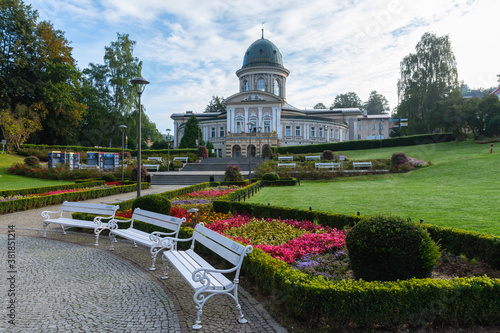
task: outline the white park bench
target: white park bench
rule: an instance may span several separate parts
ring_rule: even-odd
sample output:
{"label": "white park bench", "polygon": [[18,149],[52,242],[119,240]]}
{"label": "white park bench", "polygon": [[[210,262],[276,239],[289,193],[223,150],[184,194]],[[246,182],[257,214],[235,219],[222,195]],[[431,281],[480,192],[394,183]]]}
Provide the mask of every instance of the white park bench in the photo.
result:
{"label": "white park bench", "polygon": [[159,170],[160,164],[143,164],[143,167],[147,169],[148,170],[154,170],[158,172]]}
{"label": "white park bench", "polygon": [[99,169],[99,165],[97,164],[91,165],[83,164],[79,164],[79,169]]}
{"label": "white park bench", "polygon": [[184,163],[188,163],[188,157],[174,157],[173,160],[173,162],[180,161],[182,161]]}
{"label": "white park bench", "polygon": [[[134,242],[134,248],[139,244],[149,248],[152,258],[152,265],[150,268],[151,271],[155,270],[155,261],[159,252],[166,249],[176,248],[176,243],[171,241],[171,238],[177,238],[181,225],[187,220],[184,218],[179,218],[153,212],[136,208],[133,212],[132,218],[128,220],[122,220],[114,219],[109,222],[110,236],[111,245],[109,250],[114,251],[114,244],[117,236],[127,239]],[[162,232],[156,231],[149,233],[134,228],[134,220],[140,221],[160,228],[170,230],[170,232]],[[129,229],[118,229],[118,223],[130,223]]]}
{"label": "white park bench", "polygon": [[318,160],[318,162],[321,158],[322,157],[318,155],[316,156],[305,156],[305,161],[316,160]]}
{"label": "white park bench", "polygon": [[[119,207],[118,205],[113,205],[93,204],[82,202],[72,202],[64,201],[60,210],[58,211],[42,211],[41,216],[45,219],[42,223],[43,231],[43,237],[46,237],[46,229],[48,225],[52,223],[61,225],[64,234],[66,234],[65,227],[72,228],[70,227],[75,227],[87,229],[93,229],[96,239],[95,245],[98,245],[99,234],[105,229],[109,229],[108,222],[102,222],[103,219],[113,219],[116,211]],[[74,213],[75,212],[86,213],[95,215],[99,215],[94,218],[93,221],[81,220],[63,217],[64,212]],[[59,214],[59,217],[50,218],[50,214]]]}
{"label": "white park bench", "polygon": [[293,156],[278,156],[278,161],[293,161]]}
{"label": "white park bench", "polygon": [[278,168],[283,168],[281,167],[288,168],[294,168],[296,167],[296,163],[278,163]]}
{"label": "white park bench", "polygon": [[[226,294],[233,298],[236,303],[236,308],[239,312],[239,316],[238,321],[243,324],[248,322],[243,315],[238,299],[238,291],[239,275],[242,263],[245,256],[254,250],[250,245],[244,246],[220,234],[205,227],[203,223],[198,223],[195,228],[192,237],[187,239],[177,239],[177,242],[186,241],[192,241],[190,248],[185,251],[179,251],[175,249],[163,252],[162,259],[165,265],[165,274],[161,279],[167,279],[167,271],[169,264],[176,268],[188,283],[194,290],[194,295],[193,299],[196,304],[197,314],[197,319],[193,329],[197,330],[201,328],[201,316],[204,303],[213,296],[219,294]],[[221,257],[233,265],[233,267],[228,269],[216,269],[206,261],[196,252],[198,243],[207,249]],[[234,277],[231,282],[225,275],[232,272]]]}
{"label": "white park bench", "polygon": [[356,168],[372,168],[372,162],[353,162],[353,170],[356,170]]}
{"label": "white park bench", "polygon": [[162,162],[162,157],[149,157],[148,156],[147,161],[155,161]]}
{"label": "white park bench", "polygon": [[329,162],[331,163],[315,163],[315,168],[317,169],[321,169],[325,168],[333,170],[332,171],[336,169],[340,170],[341,168],[341,164],[339,163]]}

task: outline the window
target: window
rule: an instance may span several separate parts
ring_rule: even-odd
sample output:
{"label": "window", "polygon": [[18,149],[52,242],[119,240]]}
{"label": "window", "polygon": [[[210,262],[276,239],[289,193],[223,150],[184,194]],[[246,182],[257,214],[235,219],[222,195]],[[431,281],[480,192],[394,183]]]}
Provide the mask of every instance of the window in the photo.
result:
{"label": "window", "polygon": [[319,137],[322,138],[323,138],[324,134],[323,129],[323,127],[320,127],[319,130]]}
{"label": "window", "polygon": [[358,130],[361,130],[362,129],[362,125],[358,125]]}
{"label": "window", "polygon": [[225,135],[225,129],[222,125],[220,128],[219,126],[219,137],[224,137]]}
{"label": "window", "polygon": [[266,133],[270,133],[271,131],[270,121],[269,120],[265,120],[264,123],[264,132]]}
{"label": "window", "polygon": [[374,123],[372,126],[372,130],[375,130],[376,129],[376,125]]}
{"label": "window", "polygon": [[238,121],[236,123],[236,133],[241,133],[242,126],[242,122]]}
{"label": "window", "polygon": [[276,78],[274,81],[274,93],[276,96],[280,96],[280,89],[279,82]]}
{"label": "window", "polygon": [[361,138],[361,134],[358,134],[358,140],[362,139]]}
{"label": "window", "polygon": [[244,91],[248,91],[249,89],[249,85],[248,81],[245,80],[244,83]]}
{"label": "window", "polygon": [[257,129],[256,128],[256,121],[252,121],[249,123],[253,123],[252,124],[250,128],[250,132],[252,133],[256,133]]}
{"label": "window", "polygon": [[330,129],[330,141],[333,137],[333,129]]}
{"label": "window", "polygon": [[384,129],[384,124],[381,124],[380,122],[380,129]]}
{"label": "window", "polygon": [[259,78],[257,82],[257,90],[261,91],[265,91],[265,83],[264,79],[260,78]]}
{"label": "window", "polygon": [[301,136],[301,128],[300,126],[296,126],[295,129],[295,136]]}
{"label": "window", "polygon": [[339,131],[337,128],[336,131],[335,136],[338,141],[340,137],[339,136]]}
{"label": "window", "polygon": [[311,137],[316,137],[316,128],[315,127],[311,127]]}
{"label": "window", "polygon": [[287,125],[286,127],[285,125],[285,136],[289,136],[287,137],[291,136],[291,126]]}

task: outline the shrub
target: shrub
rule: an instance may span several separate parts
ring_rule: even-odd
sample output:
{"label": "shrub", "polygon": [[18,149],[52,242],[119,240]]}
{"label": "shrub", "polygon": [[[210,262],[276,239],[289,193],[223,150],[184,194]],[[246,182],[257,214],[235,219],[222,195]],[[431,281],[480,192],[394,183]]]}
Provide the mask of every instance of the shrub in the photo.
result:
{"label": "shrub", "polygon": [[243,178],[241,174],[241,170],[239,166],[235,165],[230,165],[226,167],[226,168],[224,176],[224,181],[243,181]]}
{"label": "shrub", "polygon": [[273,151],[269,145],[267,144],[266,143],[263,147],[262,156],[263,158],[267,158],[272,159],[273,157]]}
{"label": "shrub", "polygon": [[128,159],[131,160],[132,158],[132,156],[130,152],[128,151],[124,151],[124,159]]}
{"label": "shrub", "polygon": [[29,156],[24,159],[24,163],[29,166],[34,167],[39,166],[40,162],[39,158],[35,156]]}
{"label": "shrub", "polygon": [[280,176],[276,173],[272,172],[271,173],[267,173],[263,175],[262,179],[264,180],[271,181],[275,181],[280,180]]}
{"label": "shrub", "polygon": [[198,148],[197,155],[199,158],[204,159],[208,157],[208,152],[206,147],[204,146],[199,146]]}
{"label": "shrub", "polygon": [[411,171],[415,169],[413,165],[411,164],[409,159],[406,155],[405,153],[399,152],[400,153],[395,153],[391,156],[390,165],[390,170],[393,172],[406,172]]}
{"label": "shrub", "polygon": [[335,158],[335,157],[334,153],[330,150],[324,150],[321,156],[322,161],[323,160],[334,160]]}
{"label": "shrub", "polygon": [[[110,173],[105,173],[107,174],[103,174],[101,178],[102,179],[106,182],[116,182],[117,180],[116,176],[114,176],[114,175]],[[141,177],[142,179],[142,174]]]}
{"label": "shrub", "polygon": [[375,280],[390,281],[429,277],[440,255],[439,248],[427,232],[419,225],[394,217],[373,217],[357,223],[347,235],[346,243],[353,272],[356,278],[371,281]]}
{"label": "shrub", "polygon": [[[141,166],[141,182],[146,182],[148,177],[148,173],[147,169],[143,166]],[[129,178],[133,181],[137,181],[137,177],[138,175],[137,171],[137,167],[138,166],[134,167],[132,171],[131,178]]]}
{"label": "shrub", "polygon": [[132,205],[132,212],[136,208],[140,208],[146,210],[162,214],[169,215],[171,208],[171,202],[165,196],[158,194],[152,194],[148,195],[142,196],[135,199]]}

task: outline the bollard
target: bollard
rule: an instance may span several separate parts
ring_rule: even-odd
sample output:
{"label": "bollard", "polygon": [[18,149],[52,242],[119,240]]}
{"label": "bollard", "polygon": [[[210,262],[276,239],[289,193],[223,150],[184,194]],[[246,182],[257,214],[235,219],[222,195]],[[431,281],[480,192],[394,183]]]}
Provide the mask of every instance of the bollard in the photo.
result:
{"label": "bollard", "polygon": [[268,206],[270,206],[270,203],[268,203]]}
{"label": "bollard", "polygon": [[312,211],[312,207],[309,207],[309,210]]}
{"label": "bollard", "polygon": [[422,224],[424,220],[422,219],[420,219],[420,223]]}
{"label": "bollard", "polygon": [[358,210],[357,215],[358,216],[360,216],[360,212]]}
{"label": "bollard", "polygon": [[243,195],[243,201],[246,201],[246,192],[244,192]]}
{"label": "bollard", "polygon": [[492,143],[491,142],[490,149],[490,155],[492,153],[494,144]]}

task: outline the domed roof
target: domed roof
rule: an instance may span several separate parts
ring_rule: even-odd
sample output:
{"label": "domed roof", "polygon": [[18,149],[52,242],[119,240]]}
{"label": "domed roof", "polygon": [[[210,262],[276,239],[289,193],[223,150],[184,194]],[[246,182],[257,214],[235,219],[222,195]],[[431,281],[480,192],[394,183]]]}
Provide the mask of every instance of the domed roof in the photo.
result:
{"label": "domed roof", "polygon": [[245,54],[242,68],[252,67],[259,66],[268,66],[279,67],[284,68],[281,54],[278,48],[270,41],[263,38],[256,41],[250,45]]}

